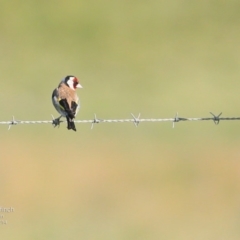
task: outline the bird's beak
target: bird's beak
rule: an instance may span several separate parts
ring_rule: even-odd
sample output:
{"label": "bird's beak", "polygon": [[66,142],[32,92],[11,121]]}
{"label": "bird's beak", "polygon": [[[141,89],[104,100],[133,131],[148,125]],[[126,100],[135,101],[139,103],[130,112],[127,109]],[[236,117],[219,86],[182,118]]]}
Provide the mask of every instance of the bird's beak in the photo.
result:
{"label": "bird's beak", "polygon": [[78,83],[76,86],[76,88],[84,88]]}

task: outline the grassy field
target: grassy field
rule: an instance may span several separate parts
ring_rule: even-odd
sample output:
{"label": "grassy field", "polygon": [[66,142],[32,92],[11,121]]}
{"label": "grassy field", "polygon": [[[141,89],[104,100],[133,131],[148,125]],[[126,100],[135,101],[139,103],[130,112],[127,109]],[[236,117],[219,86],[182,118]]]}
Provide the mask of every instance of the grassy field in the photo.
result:
{"label": "grassy field", "polygon": [[[77,132],[68,131],[64,122],[58,130],[49,124],[13,126],[9,132],[6,125],[0,125],[0,207],[14,207],[14,213],[0,213],[0,239],[26,240],[39,239],[63,240],[67,239],[102,240],[159,240],[236,240],[240,239],[240,130],[239,121],[225,121],[216,126],[213,122],[180,122],[172,129],[171,123],[141,123],[137,129],[132,123],[98,124],[90,131],[90,124],[77,124]],[[73,74],[79,78],[84,89],[78,90],[82,107],[76,119],[92,119],[95,112],[99,118],[131,118],[130,113],[140,114],[144,118],[171,118],[178,112],[180,117],[208,117],[210,111],[216,114],[223,112],[224,117],[236,117],[240,115],[240,34],[239,1],[200,1],[158,1],[154,0],[142,1],[73,1],[19,1],[13,0],[0,3],[0,78],[0,121],[10,120],[13,114],[19,120],[51,120],[51,114],[58,116],[51,102],[51,92],[65,75]]]}

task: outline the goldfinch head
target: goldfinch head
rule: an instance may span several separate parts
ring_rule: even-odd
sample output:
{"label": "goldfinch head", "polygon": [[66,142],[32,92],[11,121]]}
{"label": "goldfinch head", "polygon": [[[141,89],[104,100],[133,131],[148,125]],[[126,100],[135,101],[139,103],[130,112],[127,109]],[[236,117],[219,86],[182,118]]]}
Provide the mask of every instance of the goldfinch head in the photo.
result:
{"label": "goldfinch head", "polygon": [[78,88],[82,88],[82,86],[80,84],[78,79],[74,76],[68,75],[70,76],[66,76],[62,81],[63,82],[70,88],[73,90],[76,90]]}

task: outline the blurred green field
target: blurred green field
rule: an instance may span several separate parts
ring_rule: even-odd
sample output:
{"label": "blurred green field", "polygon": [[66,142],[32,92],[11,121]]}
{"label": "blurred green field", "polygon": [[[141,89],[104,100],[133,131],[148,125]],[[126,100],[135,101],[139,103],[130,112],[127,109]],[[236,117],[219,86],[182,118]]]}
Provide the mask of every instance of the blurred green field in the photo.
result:
{"label": "blurred green field", "polygon": [[[14,213],[0,214],[0,219],[9,221],[6,225],[0,224],[0,238],[24,240],[40,239],[63,240],[68,239],[141,240],[226,240],[240,240],[240,130],[239,121],[226,121],[217,126],[212,122],[180,122],[172,129],[171,123],[141,123],[138,128],[129,123],[115,124],[98,124],[90,131],[90,124],[77,124],[77,132],[67,131],[65,123],[54,129],[50,124],[13,126],[9,132],[6,125],[0,125],[0,207],[14,207]],[[216,114],[222,112],[224,117],[238,117],[240,98],[240,34],[239,1],[204,1],[158,1],[154,0],[144,1],[73,1],[19,1],[13,0],[0,2],[0,79],[0,121],[10,120],[12,115],[21,120],[50,120],[52,115],[59,116],[51,103],[51,93],[63,77],[69,74],[78,76],[84,89],[78,90],[82,107],[76,119],[92,119],[95,112],[99,118],[131,118],[130,113],[140,114],[144,118],[171,118],[178,112],[180,117],[208,117],[210,111]]]}

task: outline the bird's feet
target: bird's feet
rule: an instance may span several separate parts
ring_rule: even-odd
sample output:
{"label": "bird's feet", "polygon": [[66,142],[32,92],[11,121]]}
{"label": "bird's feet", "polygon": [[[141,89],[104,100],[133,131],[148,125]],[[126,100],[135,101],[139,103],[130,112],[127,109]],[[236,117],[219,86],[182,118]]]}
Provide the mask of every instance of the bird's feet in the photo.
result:
{"label": "bird's feet", "polygon": [[52,115],[52,117],[53,121],[52,119],[52,124],[55,128],[57,125],[59,127],[61,122],[64,122],[60,120],[62,116],[61,116],[55,119]]}

